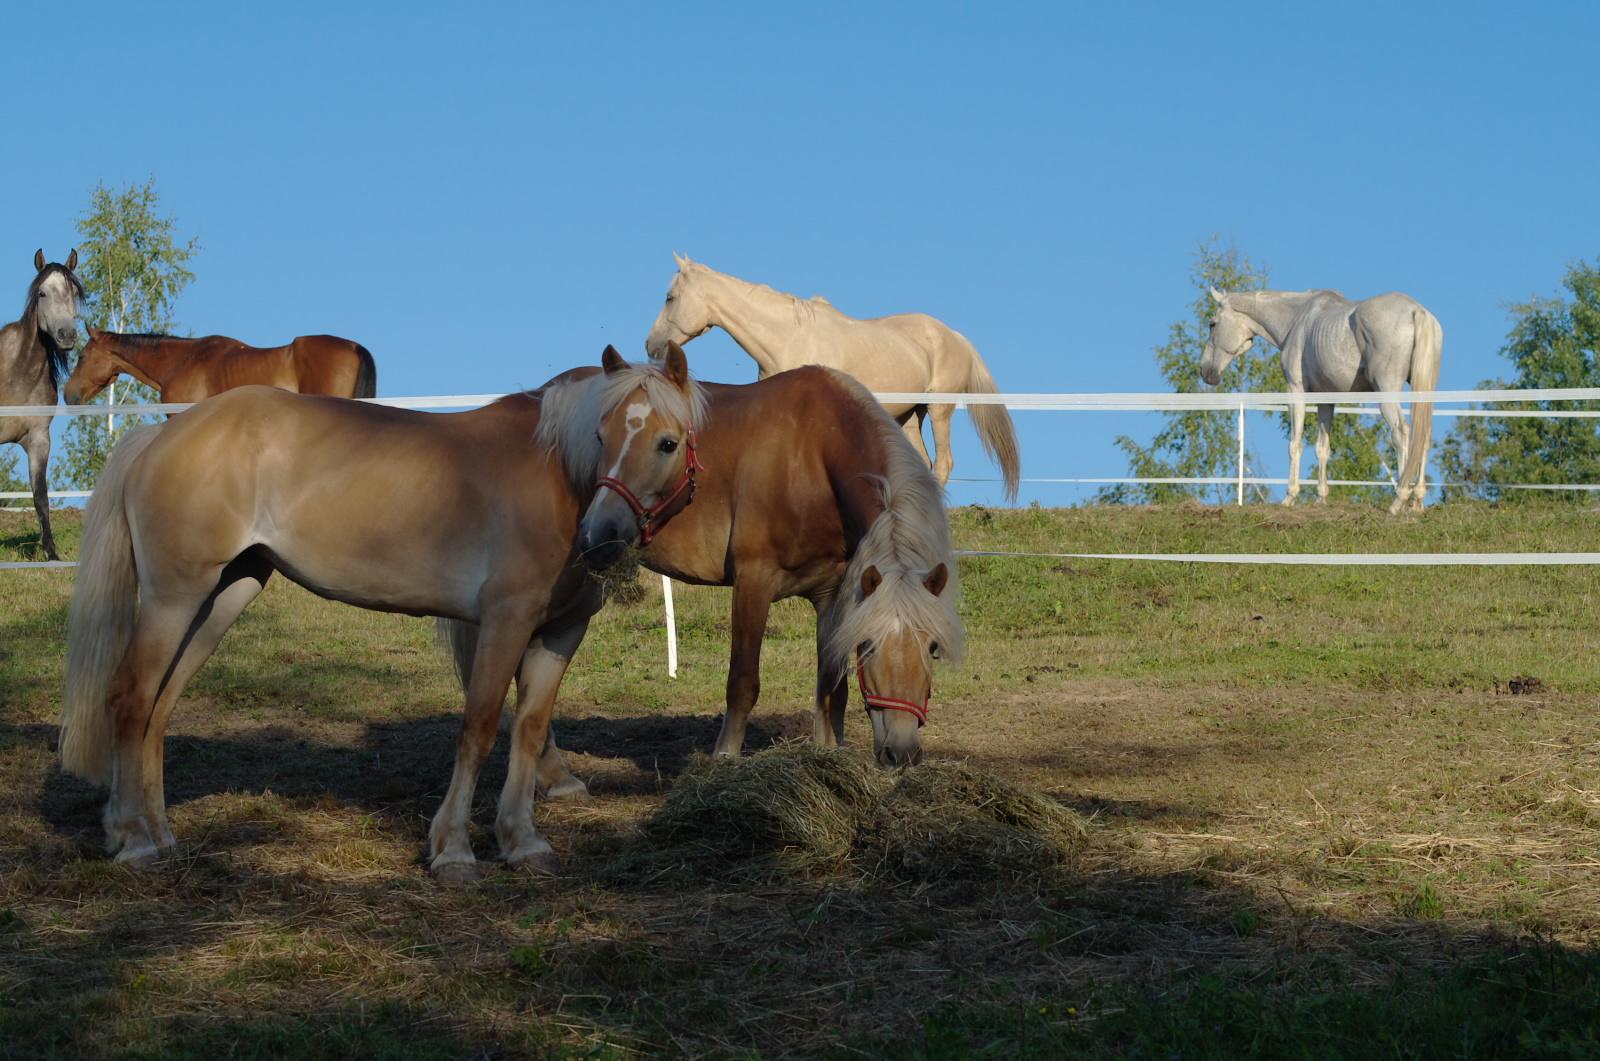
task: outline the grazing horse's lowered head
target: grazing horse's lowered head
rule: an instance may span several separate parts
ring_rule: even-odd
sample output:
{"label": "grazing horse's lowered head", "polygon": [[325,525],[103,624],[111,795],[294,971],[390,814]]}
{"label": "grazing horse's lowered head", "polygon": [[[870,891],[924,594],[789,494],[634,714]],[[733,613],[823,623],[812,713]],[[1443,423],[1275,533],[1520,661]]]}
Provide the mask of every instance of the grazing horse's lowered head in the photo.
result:
{"label": "grazing horse's lowered head", "polygon": [[662,309],[647,335],[645,345],[648,357],[658,361],[665,357],[669,343],[684,344],[708,331],[714,324],[712,310],[708,302],[705,284],[696,283],[697,272],[703,276],[705,270],[684,256],[673,254],[679,269],[669,287]]}
{"label": "grazing horse's lowered head", "polygon": [[84,288],[74,273],[78,260],[75,248],[70,252],[66,263],[47,263],[43,251],[38,249],[34,259],[36,277],[29,287],[23,314],[33,313],[37,330],[51,346],[52,370],[58,378],[64,366],[65,351],[72,349],[78,342],[77,321],[79,306],[85,297]]}
{"label": "grazing horse's lowered head", "polygon": [[1209,327],[1209,335],[1200,367],[1200,374],[1206,384],[1214,386],[1220,382],[1223,373],[1232,362],[1247,351],[1258,334],[1258,330],[1248,317],[1229,308],[1228,294],[1213,287],[1209,291],[1216,304],[1216,311]]}

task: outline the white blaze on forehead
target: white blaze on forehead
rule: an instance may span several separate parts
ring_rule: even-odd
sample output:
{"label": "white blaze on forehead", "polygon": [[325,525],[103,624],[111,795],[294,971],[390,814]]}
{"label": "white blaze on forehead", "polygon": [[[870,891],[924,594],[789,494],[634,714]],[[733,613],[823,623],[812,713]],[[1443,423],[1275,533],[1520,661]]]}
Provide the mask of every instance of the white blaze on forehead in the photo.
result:
{"label": "white blaze on forehead", "polygon": [[634,438],[644,427],[647,419],[653,411],[649,402],[635,402],[629,404],[625,410],[624,419],[627,432],[615,462],[607,476],[614,478],[618,473]]}

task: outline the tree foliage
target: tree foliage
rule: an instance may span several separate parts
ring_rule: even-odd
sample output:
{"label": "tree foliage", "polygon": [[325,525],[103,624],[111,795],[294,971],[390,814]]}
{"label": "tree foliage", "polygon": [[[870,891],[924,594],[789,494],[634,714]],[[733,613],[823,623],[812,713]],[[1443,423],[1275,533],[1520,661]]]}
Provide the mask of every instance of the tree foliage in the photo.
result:
{"label": "tree foliage", "polygon": [[[1588,500],[1585,493],[1504,490],[1504,484],[1600,483],[1600,426],[1592,419],[1461,417],[1441,446],[1439,460],[1446,495],[1500,499],[1559,498],[1571,501]],[[1600,387],[1600,269],[1581,261],[1569,267],[1562,282],[1567,297],[1535,298],[1509,307],[1514,321],[1500,353],[1511,363],[1515,378],[1485,380],[1482,387],[1517,389],[1577,387]],[[1579,407],[1571,402],[1529,402],[1500,406],[1505,409],[1566,409]]]}
{"label": "tree foliage", "polygon": [[[1238,471],[1237,413],[1220,411],[1179,411],[1164,414],[1167,423],[1146,446],[1125,435],[1115,441],[1128,457],[1130,478],[1234,477]],[[1163,377],[1177,393],[1195,393],[1203,388],[1199,373],[1214,309],[1210,288],[1226,291],[1258,290],[1267,287],[1268,270],[1251,262],[1234,247],[1220,247],[1214,239],[1197,247],[1191,277],[1196,294],[1187,318],[1171,325],[1168,341],[1154,351]],[[1340,416],[1333,427],[1329,478],[1367,480],[1378,478],[1383,464],[1379,451],[1381,424]],[[1287,389],[1279,353],[1260,339],[1226,369],[1216,390],[1244,392],[1275,392]],[[1164,503],[1191,497],[1209,498],[1221,504],[1234,499],[1236,487],[1229,485],[1142,484],[1121,484],[1101,491],[1099,499],[1111,503]],[[1258,475],[1262,465],[1254,449],[1245,449],[1246,475]],[[1315,419],[1311,413],[1305,452],[1314,462]],[[1290,425],[1287,413],[1275,417],[1286,445]],[[1384,495],[1380,488],[1343,488],[1358,495]],[[1251,487],[1257,499],[1265,499],[1265,491]]]}
{"label": "tree foliage", "polygon": [[[195,237],[182,242],[175,236],[176,220],[160,213],[160,198],[153,178],[114,191],[101,184],[94,189],[87,211],[78,218],[80,265],[78,273],[87,297],[83,316],[93,327],[121,332],[170,332],[174,328],[173,309],[176,299],[194,277],[186,264],[199,248]],[[53,478],[60,487],[91,488],[115,440],[143,418],[119,415],[114,432],[103,417],[75,417],[64,433],[64,454],[54,462]],[[157,396],[148,387],[125,377],[116,381],[115,405],[155,402]],[[97,404],[111,401],[110,390],[97,398]]]}

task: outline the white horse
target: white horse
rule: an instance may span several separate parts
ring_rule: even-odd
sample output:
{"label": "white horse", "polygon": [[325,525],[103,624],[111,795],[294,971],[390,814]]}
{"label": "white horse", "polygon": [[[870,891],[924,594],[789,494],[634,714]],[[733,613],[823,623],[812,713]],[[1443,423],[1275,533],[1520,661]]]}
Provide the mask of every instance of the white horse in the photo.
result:
{"label": "white horse", "polygon": [[[722,327],[759,365],[759,378],[812,363],[846,372],[875,392],[996,393],[997,386],[981,357],[969,340],[937,319],[924,314],[906,314],[863,320],[846,316],[820,296],[804,299],[721,273],[676,254],[678,269],[661,310],[646,339],[646,348],[652,359],[660,359],[669,341],[683,344],[716,326]],[[983,448],[1001,470],[1008,499],[1015,500],[1020,476],[1019,452],[1013,424],[1005,406],[984,404],[967,406]],[[929,462],[941,487],[951,474],[950,426],[955,406],[894,404],[887,407],[925,461],[929,460],[921,431],[924,418],[932,423],[936,457]]]}
{"label": "white horse", "polygon": [[[1230,362],[1246,351],[1257,335],[1279,348],[1289,392],[1396,392],[1408,381],[1415,391],[1431,391],[1437,387],[1443,332],[1438,320],[1410,296],[1391,292],[1355,303],[1331,290],[1222,292],[1210,289],[1217,307],[1200,370],[1204,382],[1215,385]],[[1381,403],[1397,455],[1397,495],[1389,511],[1396,514],[1410,497],[1414,509],[1421,510],[1425,490],[1424,468],[1430,443],[1432,404],[1416,403],[1409,430],[1399,403]],[[1291,400],[1288,488],[1284,504],[1292,504],[1298,493],[1305,402]],[[1335,408],[1333,404],[1318,404],[1318,499],[1327,497],[1331,430]]]}

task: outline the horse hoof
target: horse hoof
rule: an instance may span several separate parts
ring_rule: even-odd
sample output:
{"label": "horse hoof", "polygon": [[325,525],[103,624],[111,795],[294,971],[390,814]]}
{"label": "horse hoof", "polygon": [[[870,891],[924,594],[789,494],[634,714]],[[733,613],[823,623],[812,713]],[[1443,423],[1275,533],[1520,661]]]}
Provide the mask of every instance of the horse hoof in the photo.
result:
{"label": "horse hoof", "polygon": [[561,861],[553,851],[546,850],[508,859],[508,865],[517,870],[535,875],[548,876],[558,875],[561,871]]}
{"label": "horse hoof", "polygon": [[151,868],[160,859],[160,849],[153,846],[147,845],[133,848],[125,848],[117,853],[114,858],[114,862],[129,868],[137,870],[145,870]]}
{"label": "horse hoof", "polygon": [[433,865],[430,870],[438,881],[450,885],[464,885],[476,883],[481,878],[481,872],[476,862],[467,862],[458,861]]}
{"label": "horse hoof", "polygon": [[554,785],[545,793],[545,797],[550,800],[578,800],[588,798],[590,794],[584,782],[574,776],[569,775]]}

